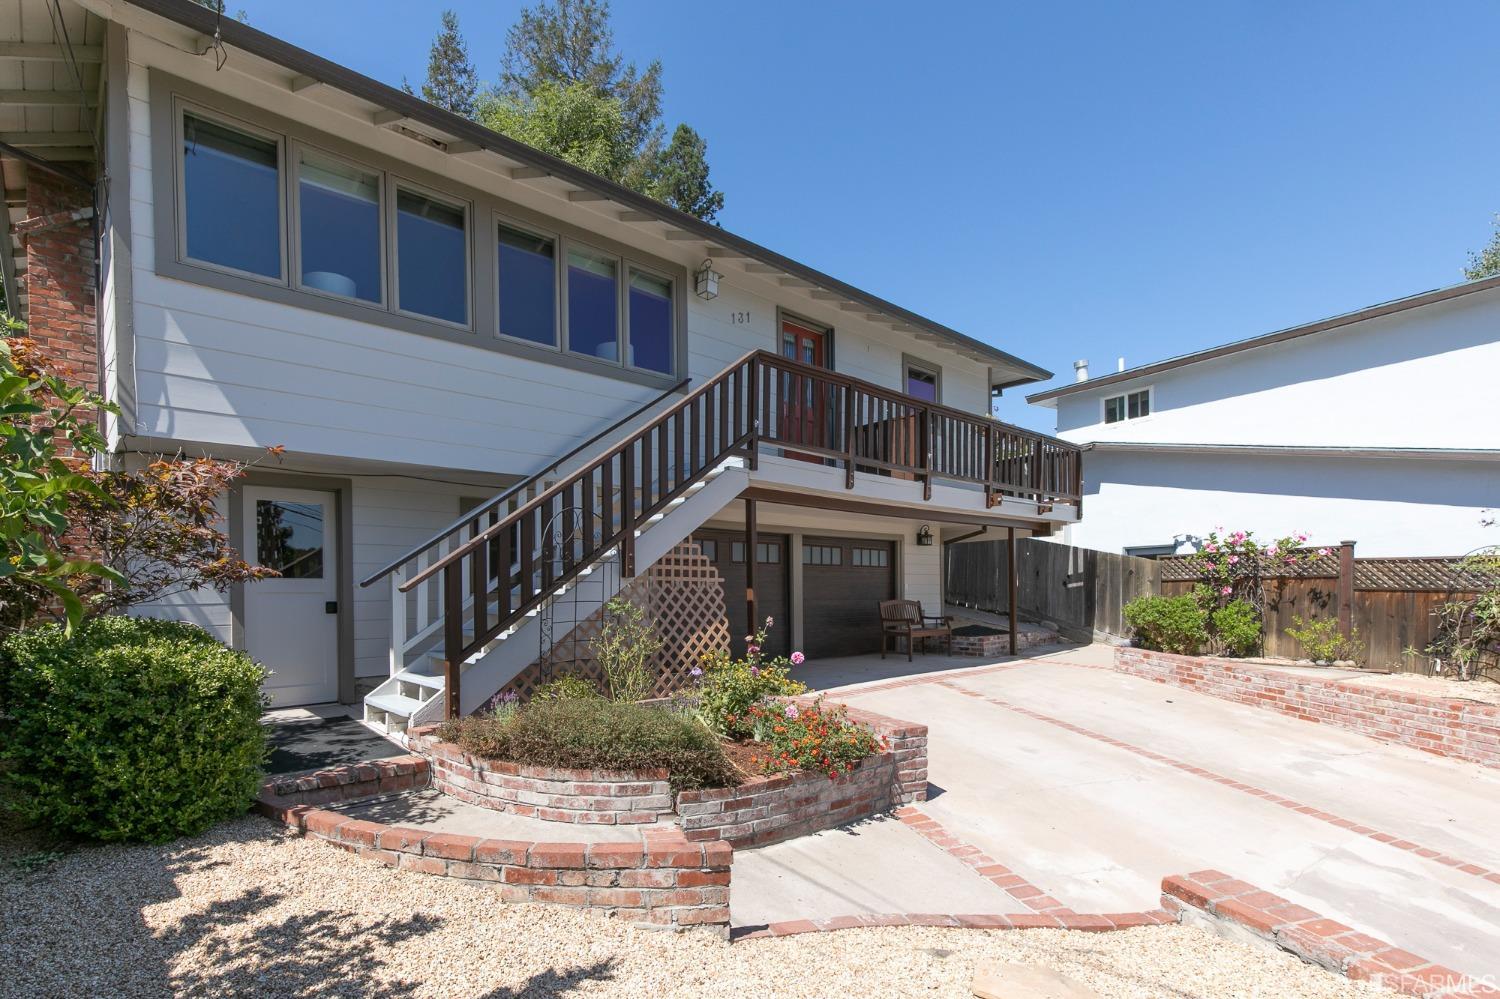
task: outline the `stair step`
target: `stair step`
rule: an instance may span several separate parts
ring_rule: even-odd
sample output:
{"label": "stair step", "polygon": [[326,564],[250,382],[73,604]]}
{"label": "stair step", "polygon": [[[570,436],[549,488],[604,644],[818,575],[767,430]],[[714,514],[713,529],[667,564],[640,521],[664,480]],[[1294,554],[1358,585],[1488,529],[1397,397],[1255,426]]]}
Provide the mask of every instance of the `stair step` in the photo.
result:
{"label": "stair step", "polygon": [[422,706],[423,702],[416,699],[396,694],[370,694],[365,699],[365,704],[387,713],[409,718]]}
{"label": "stair step", "polygon": [[397,674],[395,678],[400,681],[434,689],[442,689],[445,684],[445,677],[440,673],[419,672],[411,667]]}

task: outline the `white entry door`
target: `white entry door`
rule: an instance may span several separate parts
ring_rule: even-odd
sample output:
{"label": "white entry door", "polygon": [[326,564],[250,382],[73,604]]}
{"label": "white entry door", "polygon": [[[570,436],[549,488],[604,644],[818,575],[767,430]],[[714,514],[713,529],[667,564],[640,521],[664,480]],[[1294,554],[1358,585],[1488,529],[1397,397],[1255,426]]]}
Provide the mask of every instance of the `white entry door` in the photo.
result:
{"label": "white entry door", "polygon": [[244,614],[247,652],[273,673],[264,686],[277,708],[337,700],[338,639],[337,634],[338,559],[334,521],[336,496],[328,491],[246,486],[243,491],[245,533],[243,549],[247,561],[277,570],[281,575],[245,584]]}

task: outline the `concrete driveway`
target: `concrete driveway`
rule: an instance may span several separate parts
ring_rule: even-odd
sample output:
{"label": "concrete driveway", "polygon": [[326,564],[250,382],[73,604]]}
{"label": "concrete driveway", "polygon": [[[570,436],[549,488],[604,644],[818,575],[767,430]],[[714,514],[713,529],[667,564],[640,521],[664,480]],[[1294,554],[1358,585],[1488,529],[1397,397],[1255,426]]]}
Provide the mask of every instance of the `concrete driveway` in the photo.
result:
{"label": "concrete driveway", "polygon": [[[870,656],[808,664],[798,675],[854,705],[930,726],[930,800],[919,809],[953,836],[980,849],[1059,902],[1079,912],[1131,911],[1155,907],[1163,875],[1216,868],[1427,958],[1472,975],[1500,973],[1500,773],[1109,671],[1110,649],[1095,646],[1050,652],[987,667],[931,655],[913,664]],[[735,865],[766,866],[778,859],[772,849],[742,853]],[[901,840],[899,853],[913,857],[914,844]],[[822,860],[830,871],[839,864],[832,854]]]}

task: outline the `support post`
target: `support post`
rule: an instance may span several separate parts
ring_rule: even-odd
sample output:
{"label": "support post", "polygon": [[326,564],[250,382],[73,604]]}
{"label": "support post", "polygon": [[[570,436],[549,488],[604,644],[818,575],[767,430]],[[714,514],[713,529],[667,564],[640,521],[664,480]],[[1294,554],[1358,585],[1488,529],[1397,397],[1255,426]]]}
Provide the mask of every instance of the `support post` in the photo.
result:
{"label": "support post", "polygon": [[1019,617],[1017,603],[1017,570],[1015,532],[1015,527],[1007,527],[1007,577],[1009,632],[1009,655],[1016,656],[1018,652]]}
{"label": "support post", "polygon": [[620,545],[622,581],[635,578],[636,493],[635,489],[634,444],[627,444],[621,455],[621,475],[620,484],[622,529]]}
{"label": "support post", "polygon": [[745,560],[747,634],[756,634],[758,619],[755,592],[755,578],[758,541],[756,500],[747,497],[744,501],[745,511],[745,530],[744,534]]}
{"label": "support post", "polygon": [[461,668],[461,649],[463,637],[462,603],[462,558],[448,564],[443,573],[444,633],[445,717],[450,720],[458,718],[461,713],[460,680]]}
{"label": "support post", "polygon": [[1338,602],[1338,623],[1340,634],[1346,638],[1351,637],[1353,625],[1352,617],[1354,600],[1354,555],[1355,541],[1347,540],[1341,542],[1339,551]]}

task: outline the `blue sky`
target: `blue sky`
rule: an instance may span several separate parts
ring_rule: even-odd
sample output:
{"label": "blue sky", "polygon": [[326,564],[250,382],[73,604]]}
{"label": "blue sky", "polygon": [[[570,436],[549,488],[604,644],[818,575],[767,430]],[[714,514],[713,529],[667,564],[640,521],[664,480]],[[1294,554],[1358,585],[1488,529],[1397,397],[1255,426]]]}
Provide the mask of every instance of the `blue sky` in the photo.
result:
{"label": "blue sky", "polygon": [[[1460,280],[1467,251],[1484,245],[1500,203],[1500,135],[1494,101],[1500,4],[1244,0],[1240,2],[932,4],[916,19],[910,2],[616,2],[616,40],[630,59],[664,61],[667,125],[688,120],[708,141],[714,182],[726,192],[725,227],[1071,378],[1073,359],[1087,356],[1097,374],[1123,355],[1132,365],[1295,324]],[[385,81],[420,80],[442,5],[390,0],[241,0],[253,25]],[[497,77],[504,35],[521,3],[452,0],[483,78]],[[1050,430],[1052,412],[1028,405],[1014,389],[996,411],[1005,420]]]}

